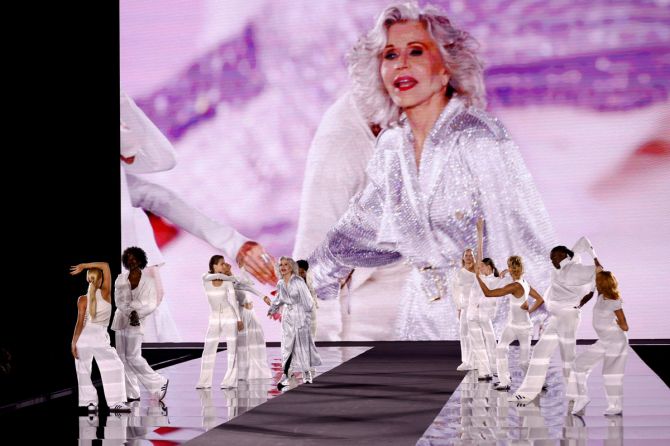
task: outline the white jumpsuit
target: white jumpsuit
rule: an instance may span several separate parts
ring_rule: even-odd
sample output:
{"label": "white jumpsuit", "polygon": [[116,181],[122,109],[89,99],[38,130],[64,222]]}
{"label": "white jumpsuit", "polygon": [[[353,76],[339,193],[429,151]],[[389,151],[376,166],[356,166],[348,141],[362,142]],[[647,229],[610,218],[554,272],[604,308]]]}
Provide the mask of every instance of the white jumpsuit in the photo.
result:
{"label": "white jumpsuit", "polygon": [[521,305],[527,301],[530,290],[530,286],[523,278],[516,281],[523,287],[524,294],[518,298],[510,294],[510,301],[508,321],[502,333],[496,349],[498,374],[501,386],[508,386],[511,382],[508,359],[509,346],[515,339],[519,341],[520,347],[519,363],[523,369],[528,367],[530,352],[532,330],[532,326],[528,311],[521,309]]}
{"label": "white jumpsuit", "polygon": [[226,373],[221,383],[222,388],[237,387],[238,375],[238,362],[237,345],[238,335],[237,322],[242,320],[240,314],[234,288],[231,282],[225,281],[219,286],[214,286],[209,273],[204,273],[203,278],[203,283],[210,306],[210,315],[201,362],[201,374],[196,388],[210,388],[212,384],[214,366],[220,337],[224,335],[226,339],[227,361],[227,368]]}
{"label": "white jumpsuit", "polygon": [[467,310],[468,312],[470,293],[473,286],[476,282],[475,274],[462,267],[457,273],[455,279],[455,287],[452,295],[454,304],[457,310],[460,310],[459,325],[459,336],[461,351],[461,356],[462,364],[467,366],[472,369],[475,365],[470,363],[471,359],[469,332]]}
{"label": "white jumpsuit", "polygon": [[92,319],[88,310],[91,304],[89,295],[87,298],[87,307],[83,330],[78,338],[76,346],[79,358],[75,360],[78,383],[78,392],[79,406],[86,406],[91,403],[98,406],[98,395],[91,379],[92,361],[95,359],[101,374],[105,396],[109,408],[122,403],[127,400],[124,373],[124,366],[115,349],[111,347],[109,335],[107,331],[111,314],[111,304],[104,300],[100,289],[96,289],[96,314]]}
{"label": "white jumpsuit", "polygon": [[574,367],[570,376],[567,392],[568,399],[586,398],[588,394],[587,387],[587,380],[589,375],[598,362],[603,361],[602,371],[608,405],[607,413],[614,414],[622,411],[624,369],[627,357],[628,343],[627,333],[618,326],[614,312],[623,308],[621,299],[606,299],[600,294],[593,309],[593,326],[598,336],[598,340],[577,356]]}

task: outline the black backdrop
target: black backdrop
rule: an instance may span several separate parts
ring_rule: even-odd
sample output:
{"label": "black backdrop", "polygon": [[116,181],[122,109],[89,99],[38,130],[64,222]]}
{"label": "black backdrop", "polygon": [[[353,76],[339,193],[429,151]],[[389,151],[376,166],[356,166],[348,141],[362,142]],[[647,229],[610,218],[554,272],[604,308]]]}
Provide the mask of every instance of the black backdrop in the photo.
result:
{"label": "black backdrop", "polygon": [[104,260],[111,264],[113,277],[119,273],[120,250],[118,86],[119,82],[118,3],[101,1],[94,9],[61,3],[27,12],[42,19],[25,23],[13,42],[31,42],[20,47],[7,42],[19,54],[10,65],[12,80],[5,83],[4,101],[3,214],[4,228],[2,290],[0,297],[0,406],[42,396],[77,384],[70,344],[76,318],[76,298],[87,290],[84,276],[68,276],[68,266],[85,261]]}

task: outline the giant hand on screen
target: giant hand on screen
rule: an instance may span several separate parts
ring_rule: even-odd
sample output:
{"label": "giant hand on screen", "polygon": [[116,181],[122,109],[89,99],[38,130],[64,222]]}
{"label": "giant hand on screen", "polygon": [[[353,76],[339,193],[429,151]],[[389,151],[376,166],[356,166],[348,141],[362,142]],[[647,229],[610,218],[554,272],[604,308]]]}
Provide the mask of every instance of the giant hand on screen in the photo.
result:
{"label": "giant hand on screen", "polygon": [[243,268],[254,276],[259,281],[268,285],[276,285],[278,280],[274,268],[275,259],[267,253],[261,245],[253,241],[246,241],[241,247],[236,257],[237,262],[239,267]]}

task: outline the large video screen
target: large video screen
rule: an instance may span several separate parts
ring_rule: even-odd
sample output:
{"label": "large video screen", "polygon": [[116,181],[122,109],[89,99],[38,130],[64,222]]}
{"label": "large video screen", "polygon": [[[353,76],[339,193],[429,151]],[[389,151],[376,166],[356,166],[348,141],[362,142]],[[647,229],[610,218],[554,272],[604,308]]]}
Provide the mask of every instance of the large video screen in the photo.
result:
{"label": "large video screen", "polygon": [[[145,330],[145,342],[203,342],[210,310],[201,279],[213,254],[220,254],[237,269],[235,258],[244,239],[258,242],[271,256],[309,257],[367,181],[365,168],[374,151],[375,137],[354,126],[357,116],[345,57],[360,36],[373,27],[376,16],[390,3],[385,0],[335,0],[155,1],[121,0],[120,5],[120,87],[172,145],[174,157],[156,172],[131,170],[121,161],[123,248],[134,243],[149,252],[149,264],[163,287],[162,301]],[[551,242],[571,247],[583,234],[590,239],[603,265],[617,276],[632,338],[670,338],[667,317],[670,307],[664,279],[670,227],[670,17],[667,1],[545,1],[430,2],[447,12],[453,24],[476,38],[485,68],[487,112],[499,119],[516,143],[550,218]],[[357,269],[337,299],[319,301],[317,341],[421,339],[410,330],[439,311],[445,339],[458,337],[457,313],[450,298],[419,306],[401,290],[413,271],[403,260],[390,266]],[[280,341],[281,323],[264,316],[268,308],[259,297],[250,295],[268,341]],[[330,127],[337,111],[343,126],[352,125],[351,136],[330,141],[326,121]],[[584,308],[578,338],[596,338],[591,322],[591,304]],[[269,296],[273,287],[255,282],[255,288]],[[493,260],[503,269],[507,257],[501,256]],[[511,235],[517,229],[508,221]]]}

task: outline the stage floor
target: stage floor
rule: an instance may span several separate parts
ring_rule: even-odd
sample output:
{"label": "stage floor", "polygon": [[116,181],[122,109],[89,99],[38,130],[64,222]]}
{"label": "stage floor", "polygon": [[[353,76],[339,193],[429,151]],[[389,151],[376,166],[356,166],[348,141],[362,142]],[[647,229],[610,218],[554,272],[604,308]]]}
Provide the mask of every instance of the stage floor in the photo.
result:
{"label": "stage floor", "polygon": [[[533,403],[521,407],[507,401],[508,393],[494,390],[491,383],[477,381],[473,373],[465,374],[454,370],[459,361],[458,342],[403,342],[373,343],[369,346],[319,347],[323,365],[318,367],[314,385],[305,385],[294,381],[288,391],[279,392],[275,385],[281,374],[279,347],[267,348],[273,379],[240,382],[238,389],[195,390],[201,360],[192,360],[161,369],[160,373],[170,378],[170,386],[163,405],[144,392],[140,402],[133,403],[132,414],[104,415],[82,415],[73,410],[77,399],[63,398],[16,411],[4,434],[29,443],[46,436],[52,440],[79,440],[80,444],[97,444],[97,440],[105,439],[103,444],[166,445],[181,444],[192,440],[191,444],[292,444],[415,444],[422,445],[477,444],[555,444],[563,440],[577,444],[620,444],[653,445],[670,444],[670,390],[630,347],[624,382],[624,410],[622,416],[604,417],[605,399],[600,368],[595,369],[588,381],[590,402],[583,417],[571,416],[568,411],[558,352],[552,359],[548,374],[548,389]],[[521,383],[522,376],[517,364],[518,347],[511,347],[512,392]],[[222,379],[226,365],[226,351],[217,354],[214,384]],[[578,345],[578,352],[588,346]]]}

